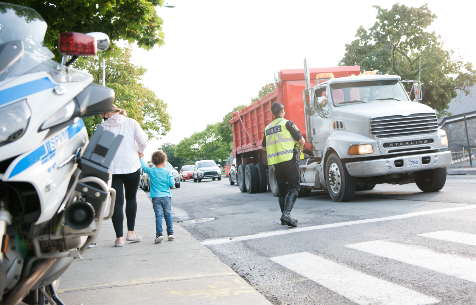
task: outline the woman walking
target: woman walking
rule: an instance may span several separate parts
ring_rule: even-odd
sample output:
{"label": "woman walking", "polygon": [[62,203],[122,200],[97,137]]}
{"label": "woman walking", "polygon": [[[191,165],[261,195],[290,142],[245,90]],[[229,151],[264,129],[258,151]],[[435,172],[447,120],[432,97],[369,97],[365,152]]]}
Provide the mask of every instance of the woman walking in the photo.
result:
{"label": "woman walking", "polygon": [[148,137],[135,119],[127,118],[125,110],[119,108],[113,104],[112,111],[101,115],[104,120],[101,125],[107,130],[117,135],[124,135],[123,140],[113,160],[112,179],[112,186],[116,191],[116,200],[112,220],[116,235],[115,247],[124,247],[123,227],[124,213],[124,189],[126,202],[125,212],[127,220],[127,230],[126,241],[136,242],[140,242],[141,238],[134,230],[137,207],[136,195],[140,179],[140,166],[139,156],[142,157],[147,144]]}

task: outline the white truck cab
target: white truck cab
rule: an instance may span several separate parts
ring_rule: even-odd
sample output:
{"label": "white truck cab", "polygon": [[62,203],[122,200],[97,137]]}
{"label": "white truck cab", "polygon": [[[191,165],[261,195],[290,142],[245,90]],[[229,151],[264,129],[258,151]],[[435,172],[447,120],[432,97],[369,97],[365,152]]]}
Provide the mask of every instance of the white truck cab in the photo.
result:
{"label": "white truck cab", "polygon": [[370,75],[345,77],[334,79],[330,73],[317,76],[316,86],[310,88],[309,75],[305,66],[306,88],[303,93],[306,125],[306,141],[311,143],[312,155],[301,162],[301,185],[304,190],[319,189],[327,189],[333,201],[348,201],[353,198],[355,191],[372,189],[376,184],[383,183],[403,184],[415,182],[423,192],[433,192],[442,189],[446,181],[446,169],[451,163],[451,153],[448,149],[448,141],[445,132],[438,127],[436,114],[433,109],[419,102],[419,83],[415,81],[411,89],[417,99],[411,101],[398,75]]}

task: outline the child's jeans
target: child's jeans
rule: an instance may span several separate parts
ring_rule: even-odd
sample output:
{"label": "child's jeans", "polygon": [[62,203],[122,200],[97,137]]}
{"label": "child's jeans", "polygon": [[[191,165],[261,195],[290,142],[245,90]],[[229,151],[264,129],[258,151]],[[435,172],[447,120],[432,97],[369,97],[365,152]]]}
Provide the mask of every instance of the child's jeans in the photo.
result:
{"label": "child's jeans", "polygon": [[165,218],[167,229],[167,235],[173,234],[173,228],[171,212],[171,197],[152,197],[153,208],[155,213],[156,219],[156,234],[163,235],[162,222],[162,217]]}

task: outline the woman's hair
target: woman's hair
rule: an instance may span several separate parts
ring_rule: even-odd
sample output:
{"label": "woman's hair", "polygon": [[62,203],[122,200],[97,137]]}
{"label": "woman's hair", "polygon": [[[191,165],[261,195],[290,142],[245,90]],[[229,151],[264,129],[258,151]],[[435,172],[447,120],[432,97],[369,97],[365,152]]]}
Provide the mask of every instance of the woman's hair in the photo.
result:
{"label": "woman's hair", "polygon": [[167,162],[167,155],[162,150],[158,150],[153,153],[151,159],[152,163],[156,166],[165,162],[166,160]]}
{"label": "woman's hair", "polygon": [[127,116],[126,110],[119,108],[114,104],[113,103],[112,108],[110,112],[117,113],[118,113],[124,116]]}

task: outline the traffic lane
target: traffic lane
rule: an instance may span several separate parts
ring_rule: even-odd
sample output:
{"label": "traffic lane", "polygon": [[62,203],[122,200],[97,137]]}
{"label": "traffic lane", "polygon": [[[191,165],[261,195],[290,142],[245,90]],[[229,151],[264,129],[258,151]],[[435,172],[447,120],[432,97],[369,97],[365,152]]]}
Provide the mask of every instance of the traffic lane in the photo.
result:
{"label": "traffic lane", "polygon": [[[376,240],[383,240],[433,249],[439,252],[474,259],[476,255],[474,247],[442,242],[421,237],[415,234],[430,232],[440,229],[460,230],[475,233],[476,229],[472,224],[475,214],[466,215],[463,213],[458,215],[459,226],[452,226],[454,214],[449,217],[427,217],[419,219],[410,219],[380,224],[369,224],[357,227],[351,227],[301,233],[280,238],[279,237],[213,246],[210,249],[270,300],[280,300],[274,304],[354,304],[341,296],[270,260],[279,255],[307,252],[374,277],[438,298],[442,304],[475,303],[474,291],[476,287],[474,283],[396,261],[378,257],[347,247],[352,244]],[[435,222],[442,225],[435,227]]]}
{"label": "traffic lane", "polygon": [[[289,228],[280,224],[280,212],[276,197],[269,193],[249,194],[240,192],[236,186],[231,186],[223,182],[216,182],[206,184],[192,183],[188,188],[184,189],[178,194],[180,198],[174,197],[173,206],[187,212],[187,219],[205,219],[214,218],[214,220],[196,225],[184,225],[189,230],[200,240],[215,238],[229,238],[237,236],[277,230],[288,230]],[[392,216],[422,211],[447,208],[458,207],[460,203],[468,203],[468,200],[459,200],[457,194],[458,189],[443,190],[438,193],[422,193],[416,187],[412,190],[392,186],[389,192],[387,187],[377,188],[372,191],[359,192],[352,202],[333,202],[325,192],[313,192],[310,197],[297,199],[291,215],[299,220],[299,227],[304,227],[373,218]],[[455,202],[436,201],[435,196],[442,196],[439,193],[451,193],[444,196],[450,198]]]}
{"label": "traffic lane", "polygon": [[270,300],[277,299],[282,303],[299,304],[351,304],[343,297],[273,262],[270,258],[283,255],[305,252],[311,253],[332,261],[381,279],[398,284],[413,290],[422,292],[426,295],[435,296],[445,304],[453,304],[455,300],[462,300],[470,303],[475,300],[474,295],[475,284],[459,279],[450,277],[421,268],[413,267],[391,260],[376,257],[348,247],[353,244],[378,240],[392,241],[408,245],[423,246],[442,253],[448,253],[472,259],[476,258],[476,247],[440,241],[423,237],[418,234],[444,230],[460,231],[474,234],[476,230],[474,222],[476,210],[450,212],[404,219],[363,224],[288,234],[284,235],[209,246],[212,251],[219,256],[221,260],[230,266]]}

